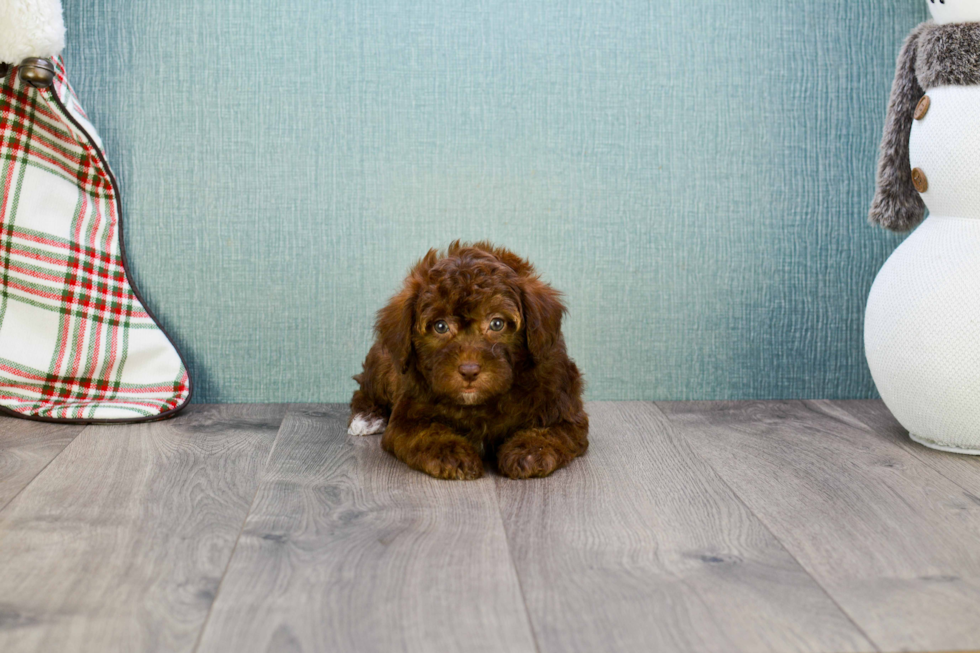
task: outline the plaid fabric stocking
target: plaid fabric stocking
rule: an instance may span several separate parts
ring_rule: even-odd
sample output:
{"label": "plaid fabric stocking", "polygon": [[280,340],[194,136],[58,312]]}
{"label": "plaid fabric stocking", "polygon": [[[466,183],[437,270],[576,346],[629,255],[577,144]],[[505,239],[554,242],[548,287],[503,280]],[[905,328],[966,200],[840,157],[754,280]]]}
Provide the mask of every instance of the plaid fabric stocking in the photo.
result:
{"label": "plaid fabric stocking", "polygon": [[0,412],[35,419],[84,422],[153,420],[169,416],[185,406],[191,395],[191,383],[179,353],[145,307],[128,278],[122,244],[120,205],[116,182],[103,155],[101,140],[88,120],[66,78],[61,57],[53,59],[56,79],[50,88],[33,88],[22,81],[15,66],[0,81],[0,332]]}

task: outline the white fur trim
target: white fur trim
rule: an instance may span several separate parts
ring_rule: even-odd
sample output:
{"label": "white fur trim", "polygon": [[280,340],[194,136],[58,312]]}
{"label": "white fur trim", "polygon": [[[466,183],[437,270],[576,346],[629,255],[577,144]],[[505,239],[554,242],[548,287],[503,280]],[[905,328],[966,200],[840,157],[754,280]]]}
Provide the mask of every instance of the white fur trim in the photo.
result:
{"label": "white fur trim", "polygon": [[384,432],[386,425],[386,420],[379,418],[368,418],[363,415],[355,415],[349,426],[348,434],[355,436],[363,436],[380,434]]}
{"label": "white fur trim", "polygon": [[64,47],[65,30],[60,0],[0,0],[0,63],[16,64],[28,57],[39,57],[48,58],[58,55]]}

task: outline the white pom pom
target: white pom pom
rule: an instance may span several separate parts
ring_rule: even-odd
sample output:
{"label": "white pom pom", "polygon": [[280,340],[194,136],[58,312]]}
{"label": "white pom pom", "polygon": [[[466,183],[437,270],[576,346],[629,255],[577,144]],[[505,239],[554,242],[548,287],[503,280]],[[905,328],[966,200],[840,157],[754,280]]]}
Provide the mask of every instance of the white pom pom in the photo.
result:
{"label": "white pom pom", "polygon": [[48,58],[60,54],[64,46],[65,31],[60,0],[0,0],[0,63],[16,64],[28,57],[39,57]]}

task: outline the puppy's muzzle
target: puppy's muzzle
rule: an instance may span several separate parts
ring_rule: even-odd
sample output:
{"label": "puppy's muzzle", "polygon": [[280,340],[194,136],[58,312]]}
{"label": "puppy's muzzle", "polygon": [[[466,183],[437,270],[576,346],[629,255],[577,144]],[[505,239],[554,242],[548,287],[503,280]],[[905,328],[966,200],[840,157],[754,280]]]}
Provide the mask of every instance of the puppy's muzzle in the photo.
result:
{"label": "puppy's muzzle", "polygon": [[478,377],[482,368],[479,364],[473,363],[465,363],[458,366],[458,371],[464,380],[471,383]]}

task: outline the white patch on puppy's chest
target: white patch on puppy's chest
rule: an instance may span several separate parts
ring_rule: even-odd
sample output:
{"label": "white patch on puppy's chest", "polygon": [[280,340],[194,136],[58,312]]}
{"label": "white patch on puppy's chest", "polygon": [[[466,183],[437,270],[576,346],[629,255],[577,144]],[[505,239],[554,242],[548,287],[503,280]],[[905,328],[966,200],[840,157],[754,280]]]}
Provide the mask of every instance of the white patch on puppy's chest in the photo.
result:
{"label": "white patch on puppy's chest", "polygon": [[374,435],[383,433],[386,427],[387,422],[382,418],[373,418],[360,414],[353,417],[348,430],[348,435],[361,436]]}

